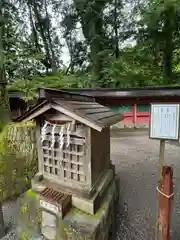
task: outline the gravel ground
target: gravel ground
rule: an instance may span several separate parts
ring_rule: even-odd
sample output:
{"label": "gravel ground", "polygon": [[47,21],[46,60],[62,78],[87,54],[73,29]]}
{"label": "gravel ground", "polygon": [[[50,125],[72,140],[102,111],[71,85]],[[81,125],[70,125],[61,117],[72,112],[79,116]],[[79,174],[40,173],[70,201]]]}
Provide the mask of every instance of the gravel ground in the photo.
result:
{"label": "gravel ground", "polygon": [[[156,192],[157,180],[158,160],[159,142],[157,141],[148,139],[146,132],[143,133],[135,133],[131,134],[127,133],[119,133],[113,136],[111,140],[111,158],[116,167],[116,171],[120,180],[120,195],[119,212],[117,222],[118,230],[116,240],[154,240],[154,228],[156,217]],[[180,174],[180,145],[171,143],[166,143],[166,163],[169,165],[174,167],[174,181],[175,187],[174,210],[172,229],[172,240],[180,239],[180,233],[179,229],[180,221]],[[4,205],[4,213],[5,221],[9,234],[0,240],[13,240],[17,239],[15,235],[16,217],[16,208],[14,202],[9,202]]]}
{"label": "gravel ground", "polygon": [[4,238],[1,238],[1,240],[15,240],[17,239],[16,235],[16,231],[15,230],[17,225],[17,221],[16,216],[17,216],[16,211],[16,202],[12,201],[8,202],[6,202],[3,207],[3,210],[5,223],[7,234]]}
{"label": "gravel ground", "polygon": [[[120,180],[120,200],[119,209],[120,207],[117,223],[118,228],[116,240],[155,240],[155,228],[157,200],[156,195],[157,197],[156,189],[157,183],[158,161],[159,145],[159,141],[149,139],[147,135],[148,134],[134,135],[130,137],[124,133],[122,137],[116,137],[112,138],[111,151],[112,152],[111,157],[116,167],[116,171]],[[174,182],[175,188],[174,207],[174,211],[172,223],[172,240],[180,239],[180,233],[179,229],[180,221],[180,177],[180,147],[178,144],[168,143],[166,145],[165,165],[166,164],[174,167]]]}

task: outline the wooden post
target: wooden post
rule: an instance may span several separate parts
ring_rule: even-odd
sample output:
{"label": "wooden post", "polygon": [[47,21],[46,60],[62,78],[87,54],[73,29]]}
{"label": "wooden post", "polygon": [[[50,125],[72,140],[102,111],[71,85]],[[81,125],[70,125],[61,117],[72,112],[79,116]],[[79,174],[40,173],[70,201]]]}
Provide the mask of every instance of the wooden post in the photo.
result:
{"label": "wooden post", "polygon": [[[165,140],[163,139],[160,140],[159,156],[159,168],[158,185],[157,189],[159,190],[162,182],[162,174],[164,162],[165,145]],[[155,236],[155,240],[158,240],[159,238],[159,225],[160,227],[159,222],[159,210],[160,204],[159,206],[159,201],[157,201],[157,208],[156,223]]]}
{"label": "wooden post", "polygon": [[[165,140],[172,140],[178,141],[179,139],[180,112],[180,104],[174,104],[151,104],[150,134],[149,135],[151,139],[160,139],[159,166],[159,182],[157,187],[158,195],[158,200],[157,217],[155,235],[155,239],[164,240],[170,240],[170,229],[171,207],[173,194],[173,189],[172,176],[173,178],[172,168],[164,166]],[[166,135],[166,139],[165,138]]]}
{"label": "wooden post", "polygon": [[159,186],[160,186],[162,179],[162,173],[164,162],[165,147],[165,140],[161,139],[163,140],[160,140],[160,144],[159,155]]}
{"label": "wooden post", "polygon": [[170,240],[170,227],[171,217],[172,207],[173,187],[173,180],[172,182],[173,176],[173,171],[171,167],[165,166],[163,167],[162,176],[162,180],[158,189],[159,197],[159,240]]}
{"label": "wooden post", "polygon": [[136,127],[137,121],[137,111],[136,104],[133,104],[132,107],[133,121],[134,127]]}

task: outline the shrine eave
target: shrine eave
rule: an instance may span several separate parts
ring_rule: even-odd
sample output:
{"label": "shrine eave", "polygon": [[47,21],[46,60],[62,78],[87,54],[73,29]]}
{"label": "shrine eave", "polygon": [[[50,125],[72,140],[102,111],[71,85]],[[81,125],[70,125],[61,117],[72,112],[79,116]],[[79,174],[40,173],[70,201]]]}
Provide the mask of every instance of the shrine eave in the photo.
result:
{"label": "shrine eave", "polygon": [[[78,89],[80,88],[58,89],[53,89],[49,88],[39,89],[39,90],[36,95],[38,99],[47,99],[47,95],[52,95],[53,93],[53,97],[57,97],[61,94],[62,95],[68,93],[70,97],[72,94],[78,96],[80,96],[87,99],[87,101],[92,101],[92,98],[99,99],[107,98],[110,99],[116,99],[124,101],[128,101],[132,100],[139,101],[146,101],[146,99],[149,101],[155,98],[159,101],[159,99],[166,100],[170,99],[169,100],[177,98],[178,100],[180,97],[180,87],[178,86],[152,86],[154,87],[132,88],[84,88]],[[21,92],[11,91],[9,93],[9,98],[12,99],[18,98],[19,99],[23,97],[25,95]]]}

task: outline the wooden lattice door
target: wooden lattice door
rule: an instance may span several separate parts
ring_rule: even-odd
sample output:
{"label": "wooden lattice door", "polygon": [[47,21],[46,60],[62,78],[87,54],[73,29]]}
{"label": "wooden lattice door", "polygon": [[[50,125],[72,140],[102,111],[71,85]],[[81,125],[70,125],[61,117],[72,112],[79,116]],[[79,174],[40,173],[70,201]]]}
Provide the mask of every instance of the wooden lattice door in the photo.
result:
{"label": "wooden lattice door", "polygon": [[[67,134],[67,126],[63,126],[63,132],[60,125],[57,124],[55,128],[53,124],[49,124],[46,133],[42,142],[43,156],[43,174],[48,177],[52,179],[52,178],[58,181],[68,182],[69,181],[78,184],[82,185],[86,183],[85,172],[85,163],[84,159],[85,155],[85,145],[86,141],[85,134],[83,130],[83,125],[77,124],[71,132]],[[64,142],[62,144],[62,137]]]}

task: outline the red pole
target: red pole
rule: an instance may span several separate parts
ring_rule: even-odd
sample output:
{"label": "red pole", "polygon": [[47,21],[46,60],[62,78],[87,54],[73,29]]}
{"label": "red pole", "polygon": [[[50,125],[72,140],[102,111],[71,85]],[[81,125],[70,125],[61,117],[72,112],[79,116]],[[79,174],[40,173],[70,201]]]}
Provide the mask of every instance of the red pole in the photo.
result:
{"label": "red pole", "polygon": [[173,170],[171,167],[165,166],[163,167],[162,176],[162,181],[158,189],[159,195],[159,239],[162,240],[170,240],[170,225],[171,219],[173,192]]}
{"label": "red pole", "polygon": [[134,126],[136,126],[137,120],[137,113],[136,104],[133,104],[132,107],[133,121]]}

